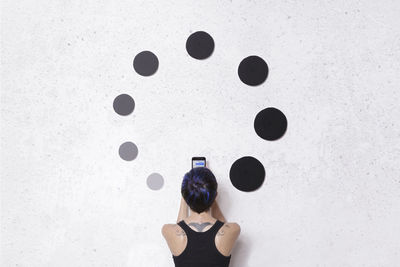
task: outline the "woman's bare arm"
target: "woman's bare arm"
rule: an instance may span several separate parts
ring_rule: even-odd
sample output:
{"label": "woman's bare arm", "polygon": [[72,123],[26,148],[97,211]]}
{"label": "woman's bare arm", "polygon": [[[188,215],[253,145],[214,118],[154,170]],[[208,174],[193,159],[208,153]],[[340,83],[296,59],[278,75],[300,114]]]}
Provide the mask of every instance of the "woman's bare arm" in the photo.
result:
{"label": "woman's bare arm", "polygon": [[215,218],[223,222],[226,222],[226,220],[222,213],[222,212],[219,207],[217,201],[218,200],[215,200],[212,205],[211,208],[211,215]]}
{"label": "woman's bare arm", "polygon": [[178,214],[177,222],[178,222],[188,217],[188,206],[186,202],[183,198],[184,197],[181,197],[180,208]]}

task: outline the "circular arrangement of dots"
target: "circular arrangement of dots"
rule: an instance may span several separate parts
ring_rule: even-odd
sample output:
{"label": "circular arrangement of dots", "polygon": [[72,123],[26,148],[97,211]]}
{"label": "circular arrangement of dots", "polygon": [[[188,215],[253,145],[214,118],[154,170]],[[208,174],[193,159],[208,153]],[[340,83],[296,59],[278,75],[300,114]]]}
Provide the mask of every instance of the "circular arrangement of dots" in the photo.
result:
{"label": "circular arrangement of dots", "polygon": [[278,139],[282,137],[286,131],[287,127],[287,120],[284,114],[280,110],[273,107],[268,108],[264,109],[257,114],[254,121],[254,128],[258,136],[266,140],[272,141]]}
{"label": "circular arrangement of dots", "polygon": [[236,160],[231,166],[229,174],[232,185],[240,191],[249,192],[253,191],[259,188],[263,184],[265,177],[265,170],[262,163],[254,157],[249,156],[245,156]]}
{"label": "circular arrangement of dots", "polygon": [[135,103],[133,98],[129,95],[127,94],[121,94],[115,98],[113,104],[114,111],[118,114],[124,116],[128,115],[132,113],[135,107]]}
{"label": "circular arrangement of dots", "polygon": [[135,57],[133,62],[133,66],[134,68],[137,73],[143,76],[148,76],[152,75],[157,71],[159,64],[159,63],[158,59],[156,55],[150,51],[143,51],[138,54]]}
{"label": "circular arrangement of dots", "polygon": [[131,161],[135,159],[137,157],[138,153],[138,149],[136,145],[132,142],[128,141],[129,142],[124,142],[124,143],[120,145],[119,152],[120,157],[125,160],[127,161]]}
{"label": "circular arrangement of dots", "polygon": [[[263,164],[258,160],[251,156],[246,156],[236,160],[232,165],[230,169],[229,175],[232,185],[240,191],[249,192],[256,190],[263,184],[265,177],[265,170]],[[285,134],[287,127],[287,121],[286,116],[278,109],[271,106],[260,111],[256,116],[254,120],[254,129],[257,135],[264,140],[273,141],[279,139]],[[264,59],[256,55],[250,55],[242,60],[238,65],[237,74],[240,80],[245,84],[251,86],[258,86],[265,82],[269,73],[269,69],[267,64]],[[213,54],[215,45],[214,41],[211,35],[204,31],[196,31],[187,38],[186,45],[186,51],[192,58],[201,60],[209,57]],[[153,52],[145,50],[136,55],[133,61],[133,68],[139,75],[146,76],[151,76],[158,70],[159,64],[159,60]],[[132,113],[135,107],[135,103],[132,97],[127,94],[121,94],[114,99],[113,107],[116,113],[123,116],[126,116]],[[119,149],[119,155],[123,160],[130,161],[136,158],[138,154],[137,146],[131,142],[124,142]],[[158,190],[162,188],[164,184],[164,178],[158,173],[152,173],[147,178],[146,182],[148,187],[153,190]]]}
{"label": "circular arrangement of dots", "polygon": [[241,81],[246,84],[252,86],[254,86],[262,84],[267,78],[269,71],[267,63],[260,57],[253,55],[248,57],[247,57],[240,62],[238,69],[238,74]]}
{"label": "circular arrangement of dots", "polygon": [[158,173],[151,173],[147,178],[146,183],[149,188],[153,190],[158,190],[162,188],[164,184],[164,178]]}
{"label": "circular arrangement of dots", "polygon": [[186,49],[187,51],[190,56],[196,59],[205,59],[209,57],[213,53],[214,47],[214,41],[212,37],[207,33],[203,31],[197,31],[189,36],[186,43]]}

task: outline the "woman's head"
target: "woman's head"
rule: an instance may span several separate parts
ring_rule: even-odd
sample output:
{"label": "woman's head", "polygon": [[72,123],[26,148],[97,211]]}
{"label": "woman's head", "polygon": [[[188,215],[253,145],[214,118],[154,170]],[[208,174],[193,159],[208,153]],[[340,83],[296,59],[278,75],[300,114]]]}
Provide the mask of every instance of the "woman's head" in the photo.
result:
{"label": "woman's head", "polygon": [[215,199],[217,192],[217,182],[215,177],[213,173],[208,168],[204,167],[197,167],[192,169],[186,173],[183,179],[181,190],[182,195],[191,210],[195,212],[200,213],[204,211],[208,211]]}

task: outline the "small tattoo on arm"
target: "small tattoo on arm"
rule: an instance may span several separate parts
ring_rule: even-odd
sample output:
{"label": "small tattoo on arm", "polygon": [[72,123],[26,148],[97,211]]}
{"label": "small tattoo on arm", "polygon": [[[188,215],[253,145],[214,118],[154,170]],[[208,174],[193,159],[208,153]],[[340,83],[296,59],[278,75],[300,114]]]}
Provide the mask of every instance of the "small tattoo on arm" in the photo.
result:
{"label": "small tattoo on arm", "polygon": [[[221,228],[217,233],[217,235],[221,236],[224,235],[224,230]],[[230,226],[226,224],[223,225],[229,228]]]}
{"label": "small tattoo on arm", "polygon": [[176,229],[176,235],[179,236],[185,236],[186,235],[185,231],[180,229]]}

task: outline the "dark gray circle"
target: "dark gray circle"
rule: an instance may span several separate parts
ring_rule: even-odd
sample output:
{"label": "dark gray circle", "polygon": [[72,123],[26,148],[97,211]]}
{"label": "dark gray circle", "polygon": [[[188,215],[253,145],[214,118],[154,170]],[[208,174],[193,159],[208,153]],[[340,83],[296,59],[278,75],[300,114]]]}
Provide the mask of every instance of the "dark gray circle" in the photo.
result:
{"label": "dark gray circle", "polygon": [[196,59],[203,59],[207,58],[213,53],[214,47],[214,41],[212,37],[207,33],[203,31],[197,31],[189,36],[186,43],[186,49],[190,56]]}
{"label": "dark gray circle", "polygon": [[260,111],[256,116],[254,122],[254,128],[258,136],[266,140],[272,141],[276,140],[280,138],[285,134],[287,127],[288,123],[286,117],[283,112],[276,108],[272,107],[268,107]]}
{"label": "dark gray circle", "polygon": [[125,160],[127,161],[131,161],[135,159],[137,157],[138,153],[138,149],[136,145],[132,142],[128,141],[120,145],[119,152],[120,157]]}
{"label": "dark gray circle", "polygon": [[135,105],[134,99],[130,96],[127,94],[121,94],[114,99],[113,103],[113,107],[116,113],[117,113],[120,115],[125,116],[130,114],[133,112]]}
{"label": "dark gray circle", "polygon": [[238,74],[241,81],[246,84],[252,86],[260,85],[261,84],[267,79],[268,73],[269,72],[267,63],[260,57],[253,55],[242,60],[238,68]]}
{"label": "dark gray circle", "polygon": [[143,76],[149,76],[153,74],[157,71],[159,64],[159,62],[157,56],[153,53],[149,51],[143,51],[141,52],[135,56],[133,63],[134,68],[137,73]]}
{"label": "dark gray circle", "polygon": [[162,188],[164,183],[164,178],[158,173],[153,173],[149,175],[146,181],[148,187],[153,190],[158,190]]}
{"label": "dark gray circle", "polygon": [[246,156],[236,160],[232,165],[229,174],[232,185],[237,189],[241,191],[248,192],[254,191],[258,189],[263,184],[265,177],[265,170],[263,165],[260,161],[255,158],[251,156]]}

